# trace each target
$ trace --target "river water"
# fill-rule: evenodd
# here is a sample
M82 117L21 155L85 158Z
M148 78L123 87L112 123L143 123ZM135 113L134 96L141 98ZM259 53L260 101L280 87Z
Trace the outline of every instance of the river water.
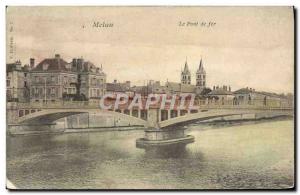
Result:
M7 178L19 188L29 189L79 189L107 189L111 188L148 189L234 189L268 188L267 189L292 187L294 182L294 129L292 120L276 121L234 124L220 124L216 125L200 124L186 126L186 133L195 136L195 142L186 146L183 150L177 151L167 150L146 151L135 147L135 139L143 137L144 132L140 130L84 133L76 133L49 135L7 137Z

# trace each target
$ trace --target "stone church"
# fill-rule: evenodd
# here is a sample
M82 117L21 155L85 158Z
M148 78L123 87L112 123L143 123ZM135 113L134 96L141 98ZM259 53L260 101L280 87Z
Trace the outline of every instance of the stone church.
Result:
M188 88L189 88L189 92L192 86L194 93L195 93L199 94L206 86L206 72L203 65L202 59L201 58L198 69L196 72L196 85L192 85L191 82L191 73L189 69L187 61L185 63L183 71L181 73L181 87L182 91L186 91L183 89Z

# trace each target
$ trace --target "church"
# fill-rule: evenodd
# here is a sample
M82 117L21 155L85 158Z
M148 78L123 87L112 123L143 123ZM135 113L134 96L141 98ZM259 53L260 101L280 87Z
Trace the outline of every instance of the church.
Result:
M193 93L200 94L202 91L206 86L206 73L203 64L202 60L201 58L199 65L199 66L196 72L196 85L191 84L191 72L189 69L187 61L187 59L184 65L184 69L181 72L181 81L180 83L172 82L167 81L165 86L166 86L167 91L171 93L171 94L178 93L176 94L185 93Z
M202 58L201 58L198 69L196 73L196 88L201 92L206 86L206 74L205 70L203 66ZM191 73L188 67L187 60L185 63L184 69L181 73L181 84L186 84L191 85Z

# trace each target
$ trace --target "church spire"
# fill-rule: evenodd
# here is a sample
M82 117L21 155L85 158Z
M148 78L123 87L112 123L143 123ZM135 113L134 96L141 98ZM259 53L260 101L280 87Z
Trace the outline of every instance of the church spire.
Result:
M183 73L190 73L188 66L187 59L185 62Z
M188 65L186 60L184 68L184 72L187 72L188 70Z
M199 69L203 68L202 62L202 58L201 58L199 66Z
M181 73L181 83L184 84L191 84L191 74L188 67L187 58L186 59L183 71Z

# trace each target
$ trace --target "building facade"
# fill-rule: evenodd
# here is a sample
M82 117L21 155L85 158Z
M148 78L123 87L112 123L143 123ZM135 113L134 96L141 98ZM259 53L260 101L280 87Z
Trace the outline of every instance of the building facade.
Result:
M233 104L233 100L235 96L234 96L230 86L226 86L225 85L221 86L213 86L213 90L208 94L208 98L207 103L209 104L213 103L221 105L231 105Z
M274 93L267 92L261 91L256 91L255 89L246 87L247 88L242 88L234 92L235 99L234 97L233 104L236 105L249 105L264 106L279 107L284 106L282 107L288 106L292 106L292 103L287 96Z
M26 65L22 67L21 61L17 61L14 63L7 64L6 69L6 97L8 102L28 102L30 98L30 92L28 80L29 74L29 69L28 65Z
M34 59L30 60L31 64L30 65L31 69L30 74L30 97L31 101L36 102L54 102L64 100L88 100L92 98L100 98L105 92L105 87L106 77L105 73L90 62L85 62L82 58L78 59L74 59L71 63L66 62L65 60L61 58L59 54L56 54L54 58L48 58L43 60L35 66Z

